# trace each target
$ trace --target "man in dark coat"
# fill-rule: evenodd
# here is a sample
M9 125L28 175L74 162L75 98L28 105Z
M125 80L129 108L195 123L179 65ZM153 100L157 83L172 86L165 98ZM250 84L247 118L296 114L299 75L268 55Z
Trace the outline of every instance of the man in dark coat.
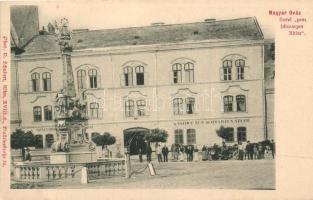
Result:
M152 149L150 145L150 144L147 145L146 154L147 158L147 162L151 162L151 159Z
M168 162L168 156L169 150L167 146L165 144L162 149L163 159L164 162Z

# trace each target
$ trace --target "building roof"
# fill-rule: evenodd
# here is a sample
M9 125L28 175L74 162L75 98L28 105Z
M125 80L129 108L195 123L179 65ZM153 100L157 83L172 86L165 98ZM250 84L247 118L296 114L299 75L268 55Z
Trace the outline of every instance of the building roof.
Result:
M72 41L73 50L79 50L93 48L115 47L120 46L144 45L161 44L171 43L190 42L206 40L263 40L263 35L256 19L252 17L249 18L241 18L239 19L203 22L180 24L162 25L139 27L122 28L116 29L92 30L87 30L73 31L72 36ZM60 50L57 42L57 36L52 34L46 34L42 35L37 35L25 48L25 52L30 54L34 53L55 52Z
M13 43L15 47L18 47L23 48L34 36L38 34L39 30L39 29L38 6L28 5L13 5L15 6L11 6L10 12L11 14L11 34L14 34L15 39L13 39ZM14 30L12 30L13 27Z

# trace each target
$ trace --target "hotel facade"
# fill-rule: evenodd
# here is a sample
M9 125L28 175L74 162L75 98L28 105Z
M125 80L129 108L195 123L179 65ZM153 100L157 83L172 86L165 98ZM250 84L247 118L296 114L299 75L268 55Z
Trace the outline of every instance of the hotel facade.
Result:
M232 144L242 141L258 142L274 136L266 131L264 74L264 38L256 18L242 18L238 19L217 21L212 19L196 23L166 25L161 23L143 27L100 30L72 30L72 48L71 56L76 92L86 94L88 125L87 131L89 140L93 133L109 132L117 138L116 144L123 146L124 132L137 130L139 131L157 128L166 130L169 135L167 144L190 144L199 146L206 145L221 144L222 140L215 132L222 126L232 128L232 136L226 142ZM41 148L49 148L56 138L56 131L54 119L56 94L63 88L61 52L51 23L47 31L41 31L24 47L22 53L12 54L11 73L11 133L17 128L32 131L42 142Z

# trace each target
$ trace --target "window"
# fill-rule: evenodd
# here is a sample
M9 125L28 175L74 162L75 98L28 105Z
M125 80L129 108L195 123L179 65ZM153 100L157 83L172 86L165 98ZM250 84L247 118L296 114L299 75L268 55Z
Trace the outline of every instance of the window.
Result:
M189 83L195 82L194 81L194 64L189 62L184 65L185 75L185 81Z
M194 113L194 109L195 99L190 97L186 99L186 113L189 114L193 114Z
M245 61L243 59L239 59L235 61L235 65L237 70L237 78L238 80L242 80L244 79L244 75Z
M178 115L183 114L183 99L181 98L175 98L173 101L174 115Z
M246 141L247 137L246 139L246 127L238 127L237 130L237 138L238 142L242 142Z
M137 104L138 116L144 116L145 114L145 108L146 104L144 100L137 100L136 102Z
M232 112L233 110L233 96L225 96L223 97L224 105L224 112Z
M190 145L196 144L196 134L195 129L187 129L187 144Z
M97 70L95 69L90 69L88 72L90 83L90 88L97 88Z
M78 70L77 73L77 77L78 89L86 89L86 71L84 70Z
M130 67L125 67L124 70L124 74L125 86L132 86L133 84L133 79L132 81L133 77L132 68Z
M225 60L223 63L223 79L226 80L232 80L232 61L230 60Z
M126 117L134 117L134 101L132 100L127 100L125 103L125 113Z
M183 130L181 129L176 129L175 132L175 144L183 144L184 140L183 142Z
M136 76L136 84L139 85L144 85L144 67L142 66L138 66L135 68Z
M236 96L237 110L239 112L245 112L246 110L246 103L245 96L243 95L238 95Z
M51 106L47 105L49 106L44 106L44 117L45 121L49 121L52 120L52 106Z
M38 73L33 73L31 74L32 84L32 88L33 92L35 92L39 91L40 83L39 84L40 78L40 74Z
M225 138L225 141L228 142L233 142L234 140L234 128L228 128L229 132L229 134L227 138Z
M46 143L46 145L49 149L51 147L54 142L54 138L53 134L47 134L45 137Z
M35 122L37 122L42 121L42 117L41 108L40 106L36 106L34 107L33 108L33 117Z
M91 118L96 119L100 117L99 114L99 104L97 103L90 103L90 116Z
M181 83L182 81L182 65L178 63L174 63L176 64L173 64L172 68L173 72L173 82L176 83Z
M45 72L42 74L43 84L43 91L51 91L51 74L47 72Z

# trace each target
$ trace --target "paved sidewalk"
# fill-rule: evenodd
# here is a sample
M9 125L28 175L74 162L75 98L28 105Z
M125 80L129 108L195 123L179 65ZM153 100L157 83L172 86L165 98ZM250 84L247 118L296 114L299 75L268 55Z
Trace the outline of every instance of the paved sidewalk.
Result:
M246 161L231 160L226 161L186 162L175 162L161 163L153 162L157 173L157 176L150 176L148 169L141 173L134 173L130 179L126 179L123 177L114 177L89 181L91 182L86 185L82 185L77 183L70 184L44 185L43 188L117 188L126 189L137 188L135 189L156 188L172 189L179 188L190 188L217 189L221 188L228 189L275 189L275 160L244 160ZM134 162L132 168L136 171L140 171L145 168L146 163L138 163Z

